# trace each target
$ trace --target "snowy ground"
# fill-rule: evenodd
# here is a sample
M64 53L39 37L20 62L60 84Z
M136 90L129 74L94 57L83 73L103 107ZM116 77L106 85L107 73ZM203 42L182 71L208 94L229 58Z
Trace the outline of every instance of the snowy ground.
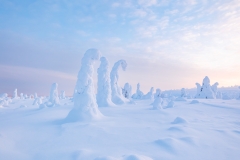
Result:
M61 100L62 105L58 107L38 109L38 106L32 106L33 100L28 99L26 100L16 100L7 107L0 108L0 160L25 159L41 159L58 160L65 159L96 160L147 160L151 159L158 160L164 159L202 160L225 159L238 160L240 156L240 100L199 100L201 103L191 104L192 99L185 102L175 102L175 107L161 110L151 110L150 100L142 100L136 101L136 105L128 104L115 107L100 108L100 111L106 116L102 120L89 123L78 122L76 123L61 123L73 106L71 100ZM24 104L28 107L19 107Z

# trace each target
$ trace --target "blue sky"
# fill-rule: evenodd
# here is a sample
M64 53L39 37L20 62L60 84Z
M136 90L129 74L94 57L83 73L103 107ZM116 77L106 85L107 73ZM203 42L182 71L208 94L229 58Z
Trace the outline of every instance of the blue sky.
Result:
M153 86L162 90L169 89L190 88L195 87L195 82L200 82L207 74L213 83L217 80L221 86L239 85L240 79L240 7L240 1L236 0L142 0L123 0L119 1L101 0L72 1L62 0L0 0L0 93L6 92L10 94L16 88L21 92L30 94L36 92L43 94L48 94L50 87L53 82L59 83L59 90L66 90L67 94L72 94L83 53L90 48L97 48L109 59L111 67L118 59L124 59L128 62L127 72L120 71L120 84L124 85L128 81L135 89L138 82L142 85L142 89L145 93ZM95 65L96 69L99 63Z

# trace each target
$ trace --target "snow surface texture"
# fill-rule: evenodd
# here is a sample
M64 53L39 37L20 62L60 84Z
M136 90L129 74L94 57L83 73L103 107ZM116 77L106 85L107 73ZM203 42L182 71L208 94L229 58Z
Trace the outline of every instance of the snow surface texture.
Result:
M142 99L144 95L144 94L140 89L140 85L138 82L137 87L137 89L135 94L132 95L132 98L135 99Z
M131 97L132 92L132 88L130 84L129 83L125 83L123 90L122 88L122 93L125 98L130 99Z
M156 94L155 92L154 98L155 98L153 103L152 106L153 104L153 109L157 110L158 109L162 109L162 105L161 90L160 89L156 89Z
M120 60L116 62L113 67L110 74L111 82L112 98L112 102L118 105L123 104L127 102L129 102L129 100L125 98L122 94L122 90L120 86L118 84L118 79L119 77L118 72L120 68L121 67L123 71L125 71L127 66L127 64L125 60Z
M125 104L120 107L102 107L98 109L107 117L98 121L69 123L58 123L58 120L64 119L71 109L75 107L72 101L68 99L60 99L60 104L66 104L59 107L52 107L39 110L37 105L32 105L34 99L17 99L6 107L0 108L0 160L30 160L34 159L81 160L159 160L215 160L224 160L229 159L234 160L238 160L240 156L240 122L239 118L240 110L240 101L234 99L230 100L210 99L197 99L201 103L190 104L191 100L185 101L177 101L174 108L168 108L160 110L152 110L150 104L152 100L139 100L137 105ZM43 99L44 104L49 99Z
M78 74L78 79L76 85L76 89L75 87L76 92L74 95L74 108L70 111L65 120L65 122L84 121L89 121L97 119L99 119L103 116L99 110L96 101L96 96L94 91L94 87L93 76L94 70L93 65L95 61L99 60L101 53L96 49L90 49L85 52L81 62L81 66L80 70Z
M98 75L98 80L97 87L98 85L97 92L97 96L96 94L97 99L97 103L99 107L107 107L114 106L113 101L112 103L111 92L110 76L109 69L109 64L108 60L104 57L101 57L100 59L101 63L97 71Z
M199 86L197 85L198 89L197 87L197 91L198 91L196 96L195 97L195 98L202 99L216 99L217 85L218 85L217 81L213 86L210 86L210 79L206 76L203 80L202 85L200 91L199 90ZM195 83L197 84L199 83Z

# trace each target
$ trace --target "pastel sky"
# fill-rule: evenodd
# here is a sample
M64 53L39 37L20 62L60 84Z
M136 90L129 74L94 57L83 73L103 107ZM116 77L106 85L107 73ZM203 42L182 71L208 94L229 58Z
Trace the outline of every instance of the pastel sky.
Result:
M119 1L113 0L17 0L0 0L0 93L6 92L11 94L16 87L19 92L30 94L36 93L48 95L52 83L57 81L60 90L65 90L68 95L72 95L81 63L81 59L85 51L90 48L97 48L110 61L110 68L118 59L125 59L128 64L126 72L120 71L119 84L123 86L128 81L135 91L138 81L145 93L153 86L162 90L170 89L193 88L196 82L201 83L203 78L208 75L212 83L218 81L221 86L240 85L240 0L123 0ZM99 62L94 67L98 68Z

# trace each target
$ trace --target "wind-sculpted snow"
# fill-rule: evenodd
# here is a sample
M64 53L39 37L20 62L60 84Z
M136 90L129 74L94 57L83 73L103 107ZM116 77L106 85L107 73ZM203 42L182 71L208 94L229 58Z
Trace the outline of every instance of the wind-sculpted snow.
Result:
M121 104L125 104L123 103L129 102L129 100L125 98L122 94L122 90L120 86L118 84L119 75L118 72L121 67L124 72L126 70L127 64L125 60L120 60L116 62L113 67L110 74L111 82L112 98L112 102L118 105Z
M101 57L100 59L101 63L97 71L98 75L98 80L97 87L98 85L97 92L97 96L96 94L98 106L101 107L105 107L114 106L113 102L112 104L111 86L110 81L109 64L108 60L104 57Z
M93 65L95 61L99 60L101 53L96 49L90 49L85 52L81 62L81 66L80 70L78 74L78 78L75 89L76 91L74 95L74 108L70 111L65 120L66 122L83 121L88 121L101 118L103 116L99 110L98 111L98 106L96 102L96 96L94 91L94 87L93 76L94 70Z

